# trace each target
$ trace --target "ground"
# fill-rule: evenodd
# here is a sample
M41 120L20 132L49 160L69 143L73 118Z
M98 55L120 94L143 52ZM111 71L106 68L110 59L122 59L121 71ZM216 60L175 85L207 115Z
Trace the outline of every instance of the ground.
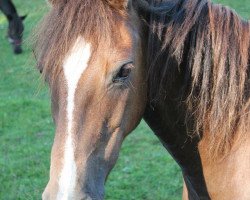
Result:
M24 53L17 56L13 55L6 38L7 21L0 12L0 199L6 200L19 199L25 200L32 199L40 199L43 190L48 180L49 172L50 154L51 146L53 142L53 133L54 129L51 117L50 110L49 93L47 87L43 83L35 66L30 44L31 42L30 36L33 29L46 11L46 4L44 0L28 1L18 0L14 0L18 10L21 15L28 14L25 24L24 43ZM127 138L123 145L118 162L111 174L106 185L106 200L131 200L135 199L152 200L173 200L181 199L182 187L182 182L180 170L173 160L165 150L144 122L142 122L138 128ZM216 0L216 2L220 2L236 9L243 17L250 18L250 5L249 0Z

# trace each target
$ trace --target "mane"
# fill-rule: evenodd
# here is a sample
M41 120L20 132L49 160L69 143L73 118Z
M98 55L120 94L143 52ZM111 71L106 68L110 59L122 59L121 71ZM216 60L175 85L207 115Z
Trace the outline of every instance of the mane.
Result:
M176 77L182 77L181 84L182 86L179 92L180 99L184 101L187 108L187 119L193 117L195 124L192 132L203 137L207 144L210 158L223 158L232 148L237 138L242 138L249 137L250 125L250 74L249 69L250 53L250 27L249 22L242 19L233 11L228 8L221 5L214 4L206 0L170 0L162 1L156 0L146 1L140 0L138 4L150 16L145 19L149 25L148 44L147 54L149 69L149 83L151 100L156 102L158 98L171 98L169 91L176 87Z
M149 25L147 39L147 55L149 71L149 80L150 96L153 101L163 95L166 99L170 95L168 91L175 87L175 80L177 76L181 77L182 89L178 91L182 101L184 101L187 108L187 119L194 117L195 123L193 133L200 135L208 144L210 156L215 157L226 155L232 148L237 138L242 138L249 136L250 124L250 74L249 70L250 28L249 22L242 19L233 11L226 7L214 4L206 0L136 0L137 8L146 11L147 15L143 20ZM92 48L97 48L103 44L107 45L119 42L112 30L116 29L120 17L127 17L124 13L120 13L106 1L94 0L65 0L52 8L41 24L35 42L35 55L38 61L38 66L48 80L53 84L61 70L62 62L70 49L79 36L96 45Z
M94 0L62 0L54 3L52 8L39 25L37 32L35 34L34 53L37 60L39 70L41 71L43 75L51 84L55 81L62 69L63 60L79 36L82 36L86 41L91 43L93 48L98 48L104 41L106 46L107 45L117 42L116 40L117 36L111 31L115 29L118 22L121 17L127 17L120 10L116 9L106 1Z

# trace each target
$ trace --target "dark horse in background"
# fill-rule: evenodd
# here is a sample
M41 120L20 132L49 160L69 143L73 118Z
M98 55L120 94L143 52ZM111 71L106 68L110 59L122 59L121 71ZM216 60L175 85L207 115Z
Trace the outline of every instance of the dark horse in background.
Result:
M51 90L52 113L56 128L55 137L51 155L50 178L43 195L43 200L70 200L87 199L100 200L104 198L104 184L109 173L115 164L124 138L134 129L143 117L179 165L182 171L184 181L183 200L250 200L250 45L250 22L242 19L233 11L227 7L213 3L208 0L50 0L52 7L41 26L38 36L35 52L39 68L48 82Z
M22 53L22 48L21 48L23 32L24 30L23 20L24 20L26 16L19 16L15 7L11 0L0 0L0 9L4 14L7 18L8 22L9 23L7 36L9 41L12 46L13 50L15 54L19 54Z

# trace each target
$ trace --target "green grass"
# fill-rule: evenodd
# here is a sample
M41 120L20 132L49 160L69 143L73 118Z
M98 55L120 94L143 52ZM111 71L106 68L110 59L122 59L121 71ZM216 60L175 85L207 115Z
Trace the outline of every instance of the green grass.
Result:
M49 96L47 87L42 84L34 62L29 44L29 40L26 40L23 54L18 56L14 56L6 39L7 22L2 14L0 14L0 200L33 199L40 199L43 190L48 180L50 159L50 152L54 134L54 128L51 118ZM181 199L182 185L181 173L178 167L143 121L138 128L127 138L123 145L118 162L111 174L106 185L106 199L111 200L130 200L134 199L153 200L170 200ZM31 31L37 24L43 14L46 10L46 6L44 0L28 1L18 0L14 0L21 15L28 14L25 24L26 27L24 35L27 39ZM250 5L249 0L221 0L216 2L221 2L234 8L245 18L249 17Z

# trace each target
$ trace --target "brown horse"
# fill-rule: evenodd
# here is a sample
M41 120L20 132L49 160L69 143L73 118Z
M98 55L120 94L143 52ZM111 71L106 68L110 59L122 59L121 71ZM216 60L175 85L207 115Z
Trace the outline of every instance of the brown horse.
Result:
M117 159L120 147L125 137L136 127L143 117L182 169L184 181L183 199L208 199L223 200L234 199L241 200L250 199L250 74L249 70L250 28L249 22L242 19L230 9L206 0L56 0L50 0L52 7L44 21L38 34L35 51L39 67L49 84L51 91L53 117L56 127L55 138L51 157L50 180L43 194L43 199L104 199L104 184Z

